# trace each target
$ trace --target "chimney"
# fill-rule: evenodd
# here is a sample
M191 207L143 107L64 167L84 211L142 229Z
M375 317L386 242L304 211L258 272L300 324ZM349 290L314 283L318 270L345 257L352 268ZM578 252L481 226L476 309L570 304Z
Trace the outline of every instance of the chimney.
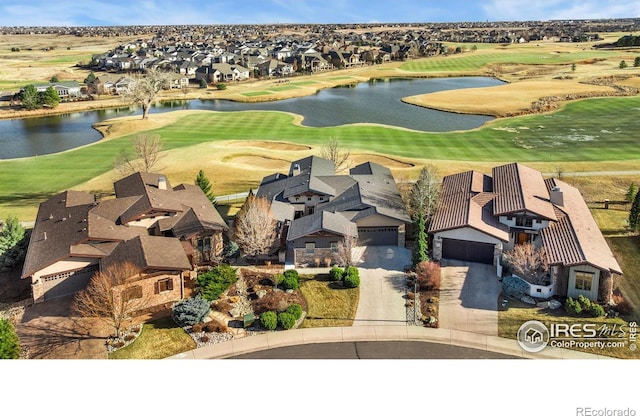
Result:
M166 177L162 176L159 176L158 179L158 189L165 190L167 190L167 182Z
M300 174L301 170L300 165L298 164L294 164L292 170L292 176L296 176Z
M562 189L558 186L554 186L550 192L550 201L555 205L560 206L564 206L563 195Z

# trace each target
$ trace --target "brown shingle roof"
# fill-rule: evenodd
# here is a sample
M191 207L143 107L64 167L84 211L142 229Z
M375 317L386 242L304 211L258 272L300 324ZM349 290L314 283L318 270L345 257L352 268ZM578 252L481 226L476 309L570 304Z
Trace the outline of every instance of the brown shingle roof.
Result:
M112 265L122 263L127 261L132 263L142 270L190 270L191 266L180 241L174 238L155 236L139 236L122 243L107 257L103 261L102 268L107 268Z

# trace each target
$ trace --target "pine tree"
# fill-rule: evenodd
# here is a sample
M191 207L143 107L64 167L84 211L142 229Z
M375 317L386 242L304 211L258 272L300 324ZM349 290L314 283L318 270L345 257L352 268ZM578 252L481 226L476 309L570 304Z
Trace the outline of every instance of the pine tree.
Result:
M625 199L627 202L631 202L634 200L637 190L635 184L635 183L632 182L629 186L629 187L625 195Z
M427 237L425 229L425 223L424 216L422 213L418 213L418 218L415 224L416 230L416 237L412 260L414 266L424 261L428 261L428 244Z
M630 210L629 219L629 224L631 231L637 231L640 226L640 192L637 192Z
M42 94L41 99L42 104L49 107L56 107L60 102L60 97L57 91L52 87L48 87L46 91Z
M21 99L23 107L29 110L37 109L42 107L39 95L37 90L34 85L31 84L24 87L21 93Z
M195 180L195 184L200 187L200 188L210 201L215 204L216 197L211 193L212 185L204 173L203 170L199 170L199 172Z
M5 319L0 319L0 359L18 359L20 356L20 348L19 339L11 322Z

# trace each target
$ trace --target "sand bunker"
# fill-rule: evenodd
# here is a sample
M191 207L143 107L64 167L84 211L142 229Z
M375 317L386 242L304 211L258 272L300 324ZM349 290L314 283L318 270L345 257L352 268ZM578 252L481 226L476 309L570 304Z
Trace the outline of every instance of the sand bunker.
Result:
M311 147L303 145L298 145L290 143L281 142L259 141L236 141L228 144L229 147L254 147L272 150L293 151L303 151L310 150Z

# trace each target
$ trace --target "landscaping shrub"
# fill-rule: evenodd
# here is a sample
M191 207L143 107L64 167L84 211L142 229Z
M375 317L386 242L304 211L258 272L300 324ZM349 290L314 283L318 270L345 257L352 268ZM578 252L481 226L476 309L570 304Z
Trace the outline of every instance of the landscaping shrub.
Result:
M329 273L329 277L331 281L341 281L343 276L343 269L335 266L330 269Z
M271 311L263 312L260 316L260 322L263 327L268 330L275 330L277 326L278 322L278 317L275 312Z
M299 279L299 272L298 274L297 270L291 269L290 270L286 270L284 273L284 277L292 277L296 279Z
M595 303L591 303L591 307L589 311L590 315L593 317L600 317L605 315L605 311L602 305Z
M302 309L301 305L297 304L292 304L287 308L286 312L291 314L294 316L296 320L300 319L302 315Z
M201 336L200 339L201 342L205 343L209 342L210 338L209 336L205 334L206 335Z
M347 267L344 274L343 281L344 287L349 288L354 288L358 287L360 283L359 272L357 268L353 267Z
M174 321L180 326L190 326L200 322L208 315L210 310L208 301L197 295L196 297L185 299L174 306L172 313Z
M223 257L228 259L233 258L238 258L240 254L240 250L238 244L234 241L228 241L224 246L223 253Z
M633 313L633 308L629 302L619 293L614 293L612 299L615 305L614 308L617 312L623 315L629 315Z
M579 301L574 300L574 299L570 297L566 299L564 307L566 312L571 315L576 316L580 315L582 312L582 306L581 306Z
M196 288L203 298L212 301L218 299L222 293L228 289L231 285L237 281L236 271L231 266L224 264L220 264L209 271L198 276L195 283Z
M299 285L299 282L297 277L292 275L287 276L286 273L282 282L282 285L285 290L294 290L298 289Z
M131 334L127 334L126 336L125 334L124 340L127 341L133 341L131 340L135 339L135 335Z
M283 312L279 314L278 315L278 321L282 327L283 329L287 330L293 328L297 320L293 314L287 312Z
M579 302L583 312L590 312L592 305L591 301L583 295L579 295L578 299L578 303Z
M514 276L508 276L503 279L502 285L502 289L505 295L520 299L523 295L527 295L529 293L530 285L526 282L518 277Z
M191 329L193 333L194 332L202 332L203 330L203 326L205 326L201 323L197 323L193 325Z
M274 281L276 286L282 284L285 278L286 277L282 274L276 274L272 276L272 280Z
M416 276L420 290L439 290L440 286L441 274L441 268L439 264L435 262L428 261L424 261L417 264L416 269Z

